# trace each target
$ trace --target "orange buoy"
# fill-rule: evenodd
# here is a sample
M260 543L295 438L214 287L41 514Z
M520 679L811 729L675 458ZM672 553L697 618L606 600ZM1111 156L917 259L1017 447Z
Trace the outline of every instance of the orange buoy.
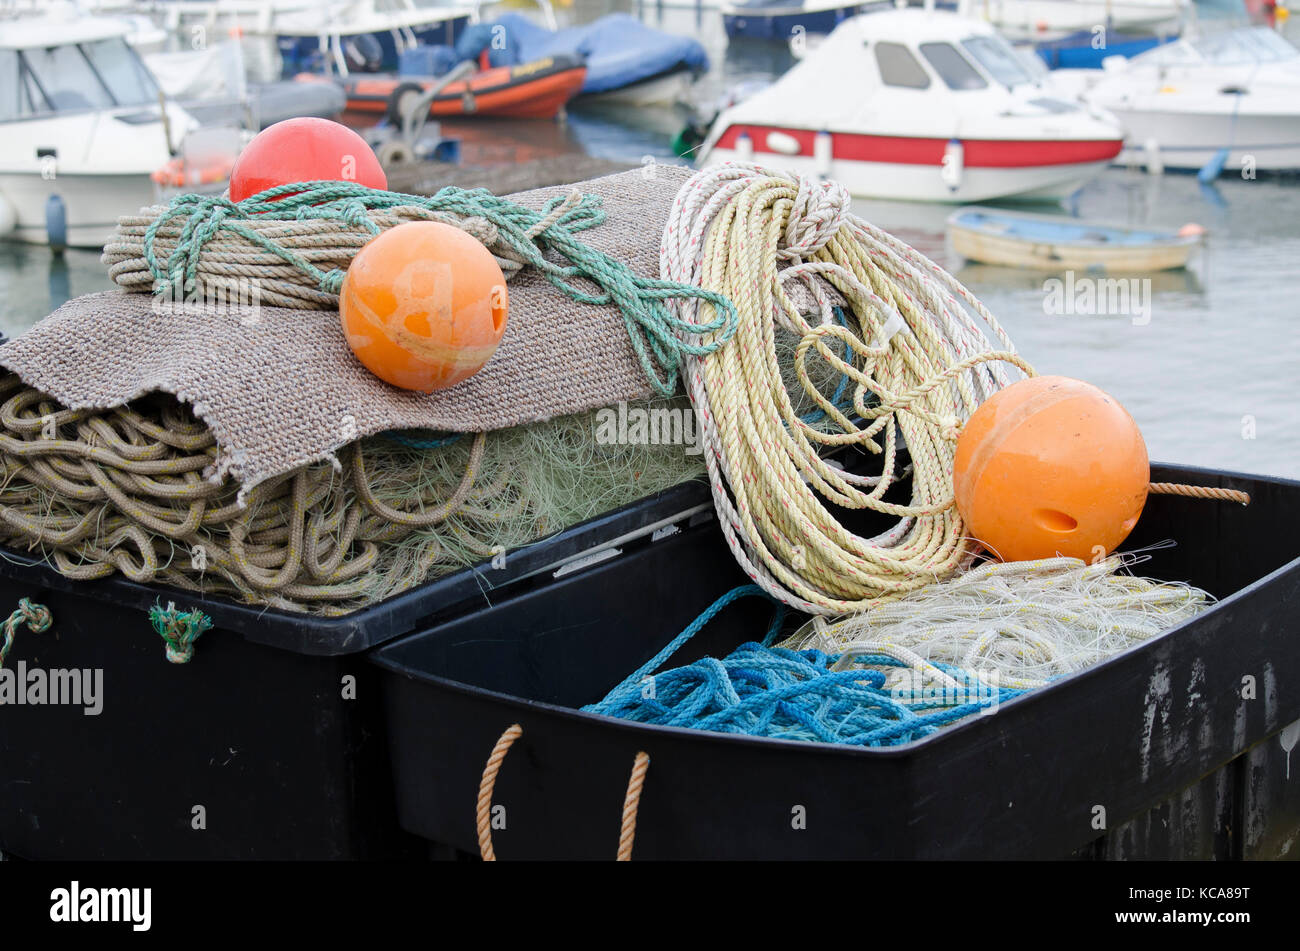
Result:
M363 246L350 264L340 292L340 313L343 331L353 352L372 373L394 386L426 392L449 387L476 373L493 355L506 329L508 298L503 273L488 248L462 230L443 222L407 222L382 233Z
M1128 412L1112 397L1091 384L1060 376L1040 376L1017 382L992 396L972 415L958 441L954 467L954 488L957 507L971 535L1007 562L1067 555L1089 561L1112 551L1130 534L1145 504L1150 477L1149 460L1141 432Z

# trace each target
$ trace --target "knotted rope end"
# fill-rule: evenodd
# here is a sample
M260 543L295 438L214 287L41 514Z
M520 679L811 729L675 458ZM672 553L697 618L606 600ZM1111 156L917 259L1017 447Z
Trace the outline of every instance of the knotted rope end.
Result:
M149 619L156 633L164 640L166 657L169 662L179 664L188 663L193 657L194 643L204 632L212 628L213 622L200 610L196 609L186 612L178 611L172 601L164 609L157 602L149 609Z

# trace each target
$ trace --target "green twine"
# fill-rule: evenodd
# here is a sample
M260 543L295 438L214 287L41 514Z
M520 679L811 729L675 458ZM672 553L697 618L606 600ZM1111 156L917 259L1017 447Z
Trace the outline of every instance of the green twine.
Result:
M625 264L582 243L573 234L600 224L607 218L598 196L588 195L556 217L534 238L528 231L560 209L567 198L553 197L539 213L481 189L444 188L432 197L401 194L344 182L305 182L277 186L235 203L223 197L188 194L177 196L145 232L143 246L144 259L155 280L155 293L182 297L196 290L199 261L206 243L223 230L232 232L310 277L320 290L337 296L346 272L337 268L326 271L243 223L258 214L282 219L336 221L377 235L382 229L370 219L367 212L406 206L486 220L497 228L498 240L575 302L598 305L614 304L619 308L641 368L655 391L666 397L676 392L680 362L685 355L701 356L716 351L732 337L738 323L737 311L727 297L692 285L641 276ZM717 315L711 322L697 324L678 317L665 301L693 297L712 304ZM176 245L164 266L155 253L156 233L167 221L184 216L186 220ZM690 343L694 335L717 334L709 343ZM569 263L557 263L544 257L544 247ZM593 291L578 286L577 279L596 285Z
M410 433L421 432L425 430L390 430L379 433L381 437L410 449L425 450L444 448L456 442L463 437L465 433L454 433L436 434L428 438L421 438Z
M4 640L0 650L0 666L1 668L11 649L18 624L25 623L31 633L40 633L48 630L52 623L52 617L49 609L26 598L21 598L18 607L3 623Z
M202 633L212 627L212 622L202 611L195 609L188 612L181 612L176 609L174 603L170 602L164 610L157 602L149 609L149 619L155 631L165 642L167 660L178 664L187 663L193 658L194 643Z

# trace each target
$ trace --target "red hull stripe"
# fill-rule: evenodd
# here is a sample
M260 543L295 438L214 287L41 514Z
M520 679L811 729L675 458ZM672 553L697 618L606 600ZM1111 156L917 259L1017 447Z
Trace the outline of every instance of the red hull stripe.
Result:
M1122 147L1122 139L1099 140L1008 140L962 139L964 167L1004 168L1050 166L1108 161L1118 155ZM948 139L872 135L832 132L832 156L837 160L941 166ZM731 125L716 143L718 148L735 149L737 139L742 132L748 133L754 144L754 153L783 154L767 146L768 133L780 132L798 141L801 156L812 157L815 134L812 130L746 125Z

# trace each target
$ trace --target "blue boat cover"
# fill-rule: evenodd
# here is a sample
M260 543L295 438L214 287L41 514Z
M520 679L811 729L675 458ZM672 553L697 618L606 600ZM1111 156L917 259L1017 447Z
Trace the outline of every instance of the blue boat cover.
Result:
M619 13L604 16L592 23L553 32L517 13L508 13L491 23L470 25L455 45L458 60L475 59L486 49L492 66L515 65L561 54L585 57L588 70L582 93L599 93L621 88L682 66L699 72L708 68L708 58L703 46L692 38L672 35L648 26L633 16Z
M1110 56L1121 56L1131 58L1178 37L1170 35L1165 37L1112 33L1106 36L1105 46L1101 49L1093 48L1094 34L1090 31L1080 31L1059 39L1041 42L1035 45L1035 51L1050 69L1066 68L1081 69L1101 69L1103 60Z
M432 77L441 76L449 72L460 62L461 58L452 47L444 45L425 44L403 50L398 57L398 72L400 76L423 77ZM478 28L471 26L470 30Z

